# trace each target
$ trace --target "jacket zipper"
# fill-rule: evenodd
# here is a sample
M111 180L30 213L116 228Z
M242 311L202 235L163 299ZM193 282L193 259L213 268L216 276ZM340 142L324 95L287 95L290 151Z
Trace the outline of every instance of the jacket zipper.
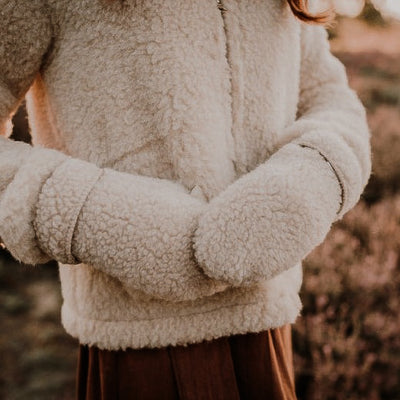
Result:
M226 29L225 12L229 11L224 7L223 0L216 0L217 6L220 12L224 33L225 31L225 54L226 60L230 69L229 51L229 47L227 42ZM236 147L235 143L233 144L234 148L233 151L234 155L234 159L233 161L234 169L237 176L238 174L238 166L236 160L237 160L236 153ZM231 97L231 122L233 125L233 98ZM230 81L232 87L232 73L230 76ZM233 136L232 138L233 142L234 142L235 142ZM231 90L231 95L232 97L232 92Z

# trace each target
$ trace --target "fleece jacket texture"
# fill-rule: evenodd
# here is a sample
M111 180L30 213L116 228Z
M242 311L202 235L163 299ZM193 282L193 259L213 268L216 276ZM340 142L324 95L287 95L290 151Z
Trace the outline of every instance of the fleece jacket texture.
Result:
M331 54L325 29L297 21L284 0L223 0L220 8L215 0L130 0L109 2L101 0L0 0L0 237L11 253L22 262L35 264L54 259L59 262L63 298L62 321L67 331L82 343L109 349L153 347L192 343L233 334L256 332L294 322L301 309L299 294L302 279L301 260L324 239L332 224L356 204L370 174L370 143L364 108L349 87L343 65ZM8 140L11 117L25 96L33 146Z

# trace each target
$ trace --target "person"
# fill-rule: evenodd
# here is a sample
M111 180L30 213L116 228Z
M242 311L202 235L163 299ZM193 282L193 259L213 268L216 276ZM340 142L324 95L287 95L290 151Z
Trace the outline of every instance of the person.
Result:
M301 260L324 239L332 224L356 204L370 174L370 144L365 112L355 93L349 88L343 65L331 54L325 28L315 25L326 17L309 13L305 0L281 0L0 0L0 131L0 237L15 259L32 264L58 260L63 298L62 322L67 332L80 341L77 393L78 399L295 399L290 329L300 312ZM25 95L33 146L9 140L10 119Z

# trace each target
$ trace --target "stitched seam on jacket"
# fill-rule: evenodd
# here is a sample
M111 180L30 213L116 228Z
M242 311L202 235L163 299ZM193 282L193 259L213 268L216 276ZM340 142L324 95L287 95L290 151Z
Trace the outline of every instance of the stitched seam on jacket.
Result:
M303 148L308 148L317 151L324 160L328 163L335 175L340 187L341 191L341 199L338 211L336 213L338 216L341 212L343 210L346 198L345 187L338 171L330 160L317 148L313 146L306 144L299 143L299 145Z

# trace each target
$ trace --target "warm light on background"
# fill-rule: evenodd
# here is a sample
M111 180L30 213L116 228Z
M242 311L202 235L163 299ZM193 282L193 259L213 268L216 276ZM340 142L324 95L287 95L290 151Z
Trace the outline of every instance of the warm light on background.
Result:
M323 0L321 5L324 7L334 7L338 14L347 16L351 17L355 17L361 13L363 9L365 4L365 0ZM371 0L371 2L385 17L389 18L393 18L400 19L400 0Z

